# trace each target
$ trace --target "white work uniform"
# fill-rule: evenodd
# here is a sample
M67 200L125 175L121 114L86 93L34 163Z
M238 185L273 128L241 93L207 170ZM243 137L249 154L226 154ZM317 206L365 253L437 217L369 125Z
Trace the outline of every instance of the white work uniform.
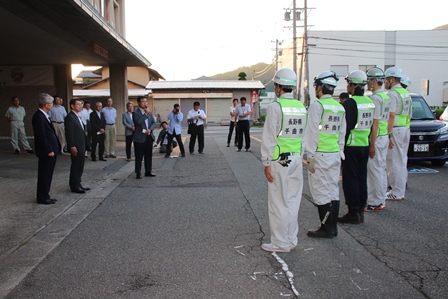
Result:
M315 100L310 106L308 110L308 120L304 140L304 151L308 158L314 158L314 166L315 170L314 174L308 171L308 178L310 191L316 205L324 205L335 201L339 201L339 183L341 164L341 153L344 147L346 130L346 120L344 116L342 117L339 134L338 142L340 150L339 152L316 152L320 138L319 133L325 124L321 124L322 116L324 110L322 104ZM320 99L331 98L331 95L323 95Z
M391 192L398 198L404 198L408 174L407 173L407 155L410 138L410 130L406 127L397 127L393 126L393 137L394 146L391 150L389 147L387 154L387 164L388 180L389 184L392 188ZM395 91L392 90L387 93L391 101L390 112L400 112L402 109L402 105L401 96ZM402 87L398 83L395 87Z
M26 115L25 109L21 106L16 107L12 105L7 111L5 116L10 119L11 141L12 146L14 150L20 151L19 143L19 139L24 149L28 151L32 150L27 140L26 135L24 122L24 118Z
M369 158L367 166L367 186L368 192L367 205L376 206L381 204L385 204L386 197L387 183L386 160L389 142L389 138L387 134L382 136L377 136L375 143L375 154L374 158ZM375 103L374 120L385 121L389 120L389 113L384 113L383 104L383 98L376 93L384 91L378 90L369 97Z
M303 187L303 176L302 155L297 153L291 154L288 158L290 162L287 167L282 166L278 161L272 161L275 147L278 145L277 137L282 128L282 110L278 102L273 102L267 108L267 114L262 136L261 153L263 165L267 166L271 166L271 173L274 179L272 183L268 183L268 209L271 237L271 243L282 248L289 250L290 246L296 246L298 241L297 237L299 229L298 220L298 216ZM294 100L292 93L285 93L280 98Z

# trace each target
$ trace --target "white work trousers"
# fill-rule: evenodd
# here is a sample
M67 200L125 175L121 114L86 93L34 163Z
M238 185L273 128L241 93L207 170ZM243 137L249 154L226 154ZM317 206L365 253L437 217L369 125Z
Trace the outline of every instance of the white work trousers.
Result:
M323 205L339 200L339 187L341 164L341 158L339 152L334 153L316 153L314 156L314 166L315 170L314 174L308 171L308 177L310 192L316 205Z
M394 146L392 149L388 148L387 158L387 162L388 180L389 184L392 188L392 194L399 198L405 198L405 193L407 178L407 154L410 138L410 130L405 127L393 127L393 136Z
M375 154L374 158L369 158L367 166L367 186L368 192L367 205L376 206L380 205L385 203L386 199L387 183L387 179L386 162L389 143L389 138L386 134L385 136L377 136L375 144Z
M115 124L113 125L106 125L105 130L105 154L106 156L111 155L115 155L116 137L116 128Z
M19 138L22 145L25 150L31 150L31 148L27 140L23 121L11 121L10 123L11 135L11 143L14 150L19 150L20 152L19 143Z
M291 161L286 168L274 160L271 164L271 173L274 179L272 183L268 183L268 212L270 225L271 239L271 243L282 248L289 248L291 245L296 246L298 241L297 237L299 229L298 220L298 216L301 200L303 188L303 176L302 155L298 154L293 154L287 158Z

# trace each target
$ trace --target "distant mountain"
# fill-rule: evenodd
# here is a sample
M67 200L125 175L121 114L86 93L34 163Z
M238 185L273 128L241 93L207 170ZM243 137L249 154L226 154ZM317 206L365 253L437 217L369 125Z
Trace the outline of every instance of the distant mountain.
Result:
M238 74L241 72L245 72L247 76L246 77L247 81L252 80L252 76L254 75L254 80L258 80L262 82L265 86L265 91L270 92L274 91L272 79L275 73L275 65L273 64L259 63L254 65L241 67L232 71L211 76L206 77L213 80L238 80Z

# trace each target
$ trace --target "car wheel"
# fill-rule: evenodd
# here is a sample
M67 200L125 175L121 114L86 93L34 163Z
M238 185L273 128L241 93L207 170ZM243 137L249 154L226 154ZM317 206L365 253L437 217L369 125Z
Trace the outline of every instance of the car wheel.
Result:
M446 160L431 160L432 165L437 166L444 166L446 162Z

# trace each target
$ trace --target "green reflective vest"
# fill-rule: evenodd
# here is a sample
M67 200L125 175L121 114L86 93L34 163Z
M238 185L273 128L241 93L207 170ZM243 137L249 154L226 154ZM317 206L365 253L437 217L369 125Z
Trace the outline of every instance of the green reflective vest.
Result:
M345 116L345 109L340 103L336 101L331 97L327 98L322 98L317 101L322 105L323 109L321 120L319 126L319 141L317 147L317 152L339 152L340 149L338 141L339 141L339 133L342 127L342 123Z
M388 135L388 128L387 130L390 111L390 104L391 102L389 97L386 93L381 91L376 93L377 94L382 98L381 113L381 117L379 121L378 134L378 136L383 136Z
M357 122L354 128L349 132L349 136L346 145L349 146L369 146L369 138L371 127L373 123L374 110L375 106L373 102L369 97L365 96L352 96L356 103L357 104L358 112Z
M394 127L407 127L410 123L410 118L411 105L412 101L409 92L405 89L401 87L395 87L390 90L396 91L399 95L400 95L402 107L401 111L396 111L395 116Z
M280 98L276 100L280 105L282 112L282 125L281 130L277 136L277 145L274 150L274 154L271 160L277 160L282 153L297 153L301 154L302 150L302 141L305 131L307 119L307 111L303 103L297 100Z

